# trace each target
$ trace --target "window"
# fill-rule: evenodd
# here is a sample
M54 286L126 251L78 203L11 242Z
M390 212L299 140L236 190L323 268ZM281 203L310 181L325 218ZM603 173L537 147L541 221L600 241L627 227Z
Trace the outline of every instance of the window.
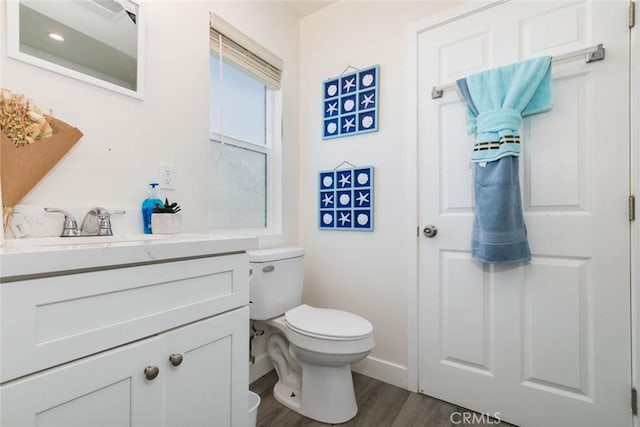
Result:
M217 17L212 15L210 67L211 94L210 101L210 133L211 151L210 183L211 193L210 223L213 230L238 229L276 229L279 222L278 214L280 181L279 176L281 103L280 84L281 61Z

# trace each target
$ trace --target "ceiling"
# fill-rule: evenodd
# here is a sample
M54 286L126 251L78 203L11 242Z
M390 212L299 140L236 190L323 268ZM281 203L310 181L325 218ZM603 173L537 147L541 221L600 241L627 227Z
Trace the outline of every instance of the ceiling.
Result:
M329 1L313 0L295 0L293 1L283 1L284 4L300 19L313 13L335 2L336 0Z

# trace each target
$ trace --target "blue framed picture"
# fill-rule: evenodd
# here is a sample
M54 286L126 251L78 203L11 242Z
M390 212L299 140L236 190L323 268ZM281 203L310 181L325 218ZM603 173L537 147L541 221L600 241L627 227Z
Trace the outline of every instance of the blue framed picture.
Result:
M369 166L323 171L319 172L318 200L319 204L319 229L330 230L373 231L373 194L374 166Z
M329 139L358 134L377 131L378 127L379 83L379 66L375 65L358 71L354 73L329 79L323 82L323 108L322 131L323 139Z

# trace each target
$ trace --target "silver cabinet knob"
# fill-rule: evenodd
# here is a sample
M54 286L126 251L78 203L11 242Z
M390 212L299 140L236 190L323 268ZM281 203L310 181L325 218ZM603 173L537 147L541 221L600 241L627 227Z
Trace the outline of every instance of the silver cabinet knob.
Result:
M424 236L428 238L432 238L437 235L438 230L437 229L435 225L429 224L424 227L423 232Z
M154 380L159 374L159 368L156 366L148 366L144 369L144 373L147 380Z
M172 366L179 366L183 361L183 355L178 353L175 353L170 355L169 360Z

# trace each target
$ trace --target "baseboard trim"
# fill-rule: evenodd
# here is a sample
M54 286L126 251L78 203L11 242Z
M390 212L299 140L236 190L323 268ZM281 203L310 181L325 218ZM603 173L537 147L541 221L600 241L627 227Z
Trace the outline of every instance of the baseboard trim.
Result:
M408 387L407 372L407 367L399 365L386 361L369 356L360 362L352 365L352 371L359 373L396 386L405 389Z
M255 381L268 373L273 369L273 365L270 360L267 353L262 353L256 357L254 365L250 365L249 378L249 383L253 383Z

